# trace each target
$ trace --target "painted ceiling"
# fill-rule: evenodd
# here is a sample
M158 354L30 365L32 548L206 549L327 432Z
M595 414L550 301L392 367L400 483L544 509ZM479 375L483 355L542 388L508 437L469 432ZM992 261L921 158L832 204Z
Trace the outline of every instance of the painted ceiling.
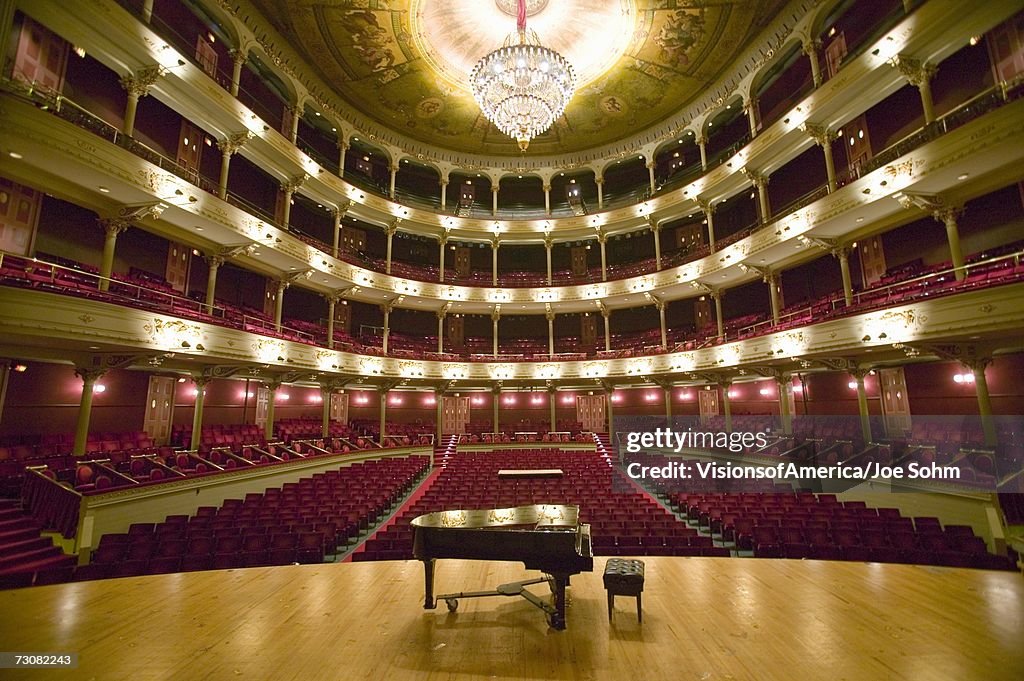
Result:
M255 4L344 101L376 123L432 146L471 154L520 156L515 141L502 134L483 117L469 90L467 75L476 61L498 47L515 28L515 0L254 0ZM543 44L564 54L575 66L580 84L565 113L550 130L531 142L528 154L565 154L603 145L632 135L678 111L714 82L784 5L785 0L528 0L528 28L536 31Z

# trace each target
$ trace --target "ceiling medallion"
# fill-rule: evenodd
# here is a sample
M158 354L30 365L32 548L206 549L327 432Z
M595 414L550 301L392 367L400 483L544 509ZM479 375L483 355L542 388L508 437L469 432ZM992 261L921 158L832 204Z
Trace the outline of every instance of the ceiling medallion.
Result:
M562 55L542 45L535 32L526 30L527 0L517 0L517 32L509 35L501 47L482 58L474 67L470 75L470 83L474 97L486 117L502 132L517 140L520 149L525 152L532 138L546 131L563 112L575 89L576 76L572 65Z
M495 3L501 11L511 16L518 17L518 0L495 0ZM525 0L527 17L531 17L539 13L545 9L549 0Z

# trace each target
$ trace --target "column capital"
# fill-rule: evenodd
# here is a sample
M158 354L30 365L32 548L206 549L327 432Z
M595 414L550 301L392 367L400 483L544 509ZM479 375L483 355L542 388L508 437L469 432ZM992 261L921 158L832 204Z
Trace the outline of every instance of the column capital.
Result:
M898 55L889 59L888 63L899 71L908 81L908 82L916 87L920 87L929 82L936 72L936 66L922 61L918 59L902 55Z
M327 293L320 293L321 297L329 304L335 304L342 299L343 299L345 291L334 291Z
M816 55L822 44L820 39L811 39L809 38L802 41L801 47L803 54L810 57Z
M439 185L442 186L446 186L450 183L448 178L446 177L441 177L439 180Z
M348 210L353 204L352 200L346 200L339 202L337 206L328 208L328 212L334 221L340 221L346 214Z
M800 130L804 132L820 146L824 147L837 137L837 133L826 126L817 125L807 122L800 125Z
M596 233L596 238L599 244L604 245L606 244L608 237L607 233L600 229Z
M544 244L546 249L550 251L553 246L553 242L554 244L553 237L547 232L544 237Z
M598 185L602 185L604 184L604 180L603 176L595 176L595 183Z
M543 186L543 190L545 193L550 192L550 191L552 187L550 183L544 183Z
M398 228L402 221L402 218L398 218L396 217L390 222L386 225L384 229L385 233L388 237L391 237L397 232Z
M133 73L129 73L120 77L120 83L122 87L129 95L137 97L144 97L148 95L150 87L166 72L163 66L156 65L143 68Z
M556 313L551 307L550 303L545 303L545 317L549 322L553 322L556 317Z
M226 262L226 257L220 253L215 253L204 256L204 259L212 270L218 268Z
M286 180L280 184L281 190L292 195L301 188L304 183L308 180L310 176L304 173Z
M277 282L278 286L278 290L279 294L283 293L292 283L287 279L279 279Z
M501 244L500 237L497 235L493 235L490 240L491 245L493 250L498 250Z
M960 364L971 371L977 376L979 374L983 374L987 367L993 362L993 358L990 356L982 356L975 358L960 360Z
M695 141L698 146L703 146L707 144L708 140L702 131L696 138Z
M914 193L910 192L901 192L893 196L904 209L918 208L931 214L935 219L944 223L955 222L963 211L963 204L949 204L940 195Z
M857 365L847 370L847 373L859 383L863 381L866 376L873 370L871 367Z
M254 137L254 135L251 130L231 135L217 142L217 146L221 150L223 154L232 155L238 151Z
M648 214L645 219L648 224L649 228L655 233L659 233L662 227L662 222L654 218L653 215Z
M198 374L191 374L191 380L194 385L201 390L205 388L213 379L213 377L202 373Z
M97 221L108 236L115 237L131 227L131 221L127 219L116 217L104 218Z
M389 165L389 171L396 174L400 167L398 162L391 162Z
M770 176L766 174L761 174L746 166L745 166L740 169L742 174L755 186L760 189L767 186L770 180Z
M228 52L230 57L234 63L243 63L247 61L248 57L248 50L244 48L231 48Z
M743 103L743 109L744 113L748 113L751 108L757 106L759 102L759 98L750 93L747 98Z
M447 244L449 237L448 231L444 231L437 236L438 242L441 247L443 247Z
M667 302L662 299L652 295L651 298L652 303L659 312L666 309Z
M496 322L500 320L501 316L501 308L500 304L496 304L492 310L490 316L492 321Z
M90 367L75 366L75 375L83 380L83 384L87 386L95 383L98 379L104 375L105 369Z
M713 201L708 199L704 199L696 196L695 201L700 209L708 216L715 214L716 207Z
M648 169L653 169L656 167L656 163L654 159L651 159L646 162L645 167Z
M500 188L500 184L494 184L492 185L491 186L491 192L495 194L499 192Z

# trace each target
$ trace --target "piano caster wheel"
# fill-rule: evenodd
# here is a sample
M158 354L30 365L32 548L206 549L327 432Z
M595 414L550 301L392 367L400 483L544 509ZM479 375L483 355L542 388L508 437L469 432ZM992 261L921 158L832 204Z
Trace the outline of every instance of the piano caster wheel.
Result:
M446 599L446 604L449 612L454 614L457 610L458 606L458 602L455 598Z

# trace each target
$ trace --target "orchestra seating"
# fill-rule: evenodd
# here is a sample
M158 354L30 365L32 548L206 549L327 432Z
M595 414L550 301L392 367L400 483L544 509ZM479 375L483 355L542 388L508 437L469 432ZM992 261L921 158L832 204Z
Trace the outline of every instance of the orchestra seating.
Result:
M789 487L761 480L697 480L644 480L645 484L699 529L742 554L765 558L798 558L921 564L992 569L1013 569L1014 560L989 553L983 539L975 535L970 525L948 525L943 528L935 517L907 518L896 508L872 508L863 501L841 501L833 494L816 494L792 491ZM630 456L630 461L649 466L664 466L670 459L661 455L639 454ZM695 466L697 461L684 461L687 465ZM728 484L728 491L722 491L722 484Z
M688 527L626 478L605 456L590 450L564 450L557 448L497 449L493 452L458 453L445 459L440 474L420 498L396 516L395 522L370 539L353 556L353 560L407 559L412 557L412 520L425 513L462 508L502 508L541 503L579 505L581 522L591 523L594 555L729 555L729 550L714 546L710 536L700 536L696 530ZM498 479L500 469L562 469L564 477L521 480Z
M103 535L89 563L78 568L72 577L75 581L113 577L183 571L324 562L359 531L373 525L384 512L405 495L428 469L429 459L423 455L361 462L257 493L247 494L244 499L228 499L218 507L200 507L193 516L170 516L160 523L135 523L124 533Z

